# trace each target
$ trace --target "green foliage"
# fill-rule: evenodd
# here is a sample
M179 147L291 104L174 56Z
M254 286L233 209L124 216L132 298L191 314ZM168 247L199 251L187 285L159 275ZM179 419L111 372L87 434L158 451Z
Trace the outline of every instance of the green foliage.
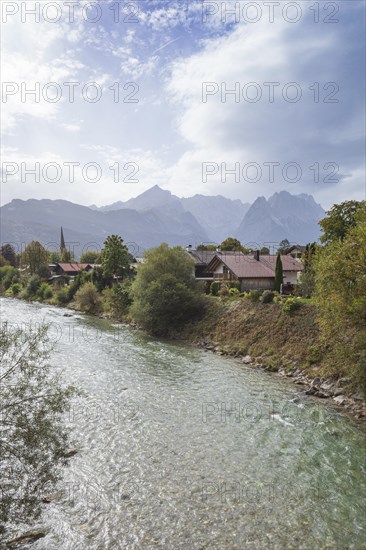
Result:
M220 246L220 250L223 251L236 251L244 253L248 253L250 251L244 247L239 240L233 237L229 237L222 242Z
M51 251L53 252L49 252L49 263L52 264L56 264L61 262L61 256L60 252L56 251Z
M171 248L164 243L158 247L145 252L145 263L138 266L136 278L132 285L132 296L134 301L130 311L133 318L144 328L151 333L160 336L167 335L181 328L183 324L201 315L206 301L202 289L194 279L194 262L180 246Z
M217 281L213 281L210 286L210 294L213 296L218 296L218 293L220 289L221 283Z
M21 263L22 267L27 269L28 273L32 274L38 274L41 269L47 268L48 264L49 255L45 248L37 241L33 241L27 245L24 251L21 256Z
M100 262L101 255L99 252L91 250L91 251L84 252L80 257L80 263L82 263L99 264Z
M20 293L22 289L22 285L20 283L16 282L14 283L12 283L12 284L8 290L10 296L18 296Z
M119 236L115 235L111 235L105 241L101 256L101 259L104 277L111 278L115 275L120 277L124 277L128 274L131 263L133 259L127 248L123 243L123 239Z
M15 268L11 266L2 266L4 267L0 267L0 287L3 291L8 289L12 284L13 282L17 282L17 281L19 277L19 271Z
M311 365L318 363L321 359L321 352L320 348L318 344L314 344L310 346L309 346L308 350L307 359L308 363Z
M288 239L283 239L279 244L278 253L282 254L286 253L287 249L290 247L290 241L289 243Z
M255 303L260 301L261 296L261 292L258 290L252 290L251 292L250 290L249 297L248 295L249 300Z
M229 297L229 287L225 284L221 284L220 288L218 292L218 296L221 298L225 298Z
M71 251L66 248L63 248L60 255L60 262L65 263L69 263L74 261L74 255Z
M16 253L14 247L10 244L5 244L1 246L0 250L0 254L8 264L14 267L16 267L17 263Z
M231 287L230 289L229 287L229 295L233 298L235 298L239 297L240 292L239 288L235 287Z
M24 297L27 299L31 299L37 296L41 284L41 280L38 275L34 274L28 280L25 288L23 292L24 292Z
M48 363L50 345L47 335L47 327L43 326L37 329L31 326L26 330L12 329L5 323L0 326L0 374L1 390L0 413L1 419L0 432L1 448L0 459L1 481L0 518L0 534L5 534L8 522L16 523L28 522L40 515L43 497L54 489L55 484L61 473L62 455L66 451L69 440L62 417L73 392L72 388L63 388L59 377Z
M103 271L103 267L95 267L91 273L90 271L90 276L89 280L96 286L98 291L101 292L108 286L111 286L112 282L110 278L106 277Z
M121 317L127 313L132 303L131 290L132 282L128 279L116 285L111 288L106 288L103 292L103 297L105 305L105 309L117 317Z
M301 296L307 297L311 297L315 289L314 259L315 259L318 247L315 243L311 243L306 245L306 247L302 257L303 264L304 266L304 270L301 276L300 283L297 290Z
M322 243L327 244L339 240L343 240L346 236L349 230L355 227L360 219L364 219L366 215L366 201L357 201L353 200L342 202L344 203L334 205L327 213L327 217L320 221L319 224L324 233L320 239Z
M48 300L52 298L53 294L53 290L51 286L47 283L46 282L42 282L37 292L37 297L38 297L42 300Z
M285 314L290 315L301 307L301 302L298 298L292 297L285 297L287 298L281 297L283 298L280 298L279 302L282 308L282 310Z
M271 303L273 302L275 297L275 293L273 291L267 290L265 291L264 291L260 299L261 302L264 303Z
M319 310L319 322L322 340L328 350L329 358L329 367L345 375L350 376L356 385L361 385L364 392L366 383L366 212L361 214L357 224L349 229L343 240L339 239L333 241L317 253L315 265L315 281L316 287L314 298Z
M56 293L55 298L56 303L60 305L65 305L69 303L71 299L70 296L69 292L69 288L68 286L64 286L64 287L59 288Z
M95 313L101 310L101 299L95 286L90 282L86 282L82 287L78 289L75 295L75 303L78 309L84 312L89 313Z
M260 250L260 254L265 255L269 255L270 253L270 252L269 248L265 247L262 247Z
M283 268L282 264L281 255L279 252L277 255L276 261L275 272L275 289L278 293L279 292L282 284L283 284Z

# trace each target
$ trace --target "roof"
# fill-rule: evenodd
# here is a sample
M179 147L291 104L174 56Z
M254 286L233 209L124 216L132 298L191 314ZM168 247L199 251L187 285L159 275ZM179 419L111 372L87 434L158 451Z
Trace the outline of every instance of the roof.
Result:
M193 249L188 251L188 252L195 262L196 265L208 265L215 256L217 253L216 251L200 250L193 250Z
M86 263L59 263L57 264L63 271L68 272L76 272L85 270L89 267L92 267L92 264Z
M242 253L234 251L227 251L223 252L219 251L199 250L192 249L188 251L188 252L195 261L196 266L200 265L204 266L209 264L215 256L219 256L223 254L230 255L234 256Z
M236 277L241 278L273 278L275 275L276 255L260 255L257 261L252 254L245 255L241 253L237 252L233 254L227 253L214 254L215 256L208 266L208 271L214 271L221 261L233 272ZM283 272L287 272L291 271L296 272L303 270L303 265L298 261L289 256L281 255L281 257L283 268Z
M296 259L289 255L282 254L281 259L284 273L286 271L292 271L297 272L303 270L303 266L302 262ZM275 270L277 255L260 255L260 261L266 263L271 269Z

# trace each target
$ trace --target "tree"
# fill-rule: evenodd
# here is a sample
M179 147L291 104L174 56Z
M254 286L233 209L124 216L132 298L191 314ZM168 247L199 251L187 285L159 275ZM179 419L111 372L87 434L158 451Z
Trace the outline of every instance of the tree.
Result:
M0 250L0 254L8 264L14 267L16 267L17 263L16 254L14 247L10 244L5 244L3 245L2 245Z
M366 212L361 214L358 223L353 227L349 229L343 241L339 238L329 243L326 247L318 249L314 266L316 287L314 296L319 312L318 317L322 341L327 351L329 372L349 377L357 389L366 392L366 245Z
M74 261L74 254L69 250L65 248L64 248L61 253L60 256L60 261L64 263L69 263Z
M281 255L279 252L277 255L276 261L275 272L275 290L279 292L282 284L283 284L283 268L282 264Z
M136 278L132 286L133 303L130 312L133 318L144 328L152 334L163 336L169 335L180 329L187 322L198 317L203 311L206 301L201 287L194 278L194 262L180 246L171 248L164 243L158 247L144 252L145 263L138 266Z
M57 251L51 251L53 252L49 252L49 260L50 264L56 264L60 262L61 262L61 253Z
M21 265L28 270L30 274L38 274L38 271L43 268L48 266L48 260L49 256L47 250L37 241L33 241L27 245L21 257Z
M239 240L233 237L229 237L222 242L220 246L221 251L236 251L244 253L248 253L250 251L244 247Z
M306 245L302 258L304 269L301 276L299 289L302 295L309 297L313 294L315 287L314 260L319 245L313 242Z
M268 247L262 247L260 250L260 254L265 255L269 255L270 253L270 251Z
M323 244L327 244L336 240L343 240L347 234L349 230L355 227L361 217L366 215L366 201L357 201L353 200L342 202L344 203L334 205L327 213L327 217L320 221L319 224L323 232L323 234L320 239Z
M123 278L128 273L130 265L133 259L127 248L123 243L123 239L119 236L115 235L111 235L106 239L101 255L102 266L104 277L111 278L115 275Z
M4 534L8 520L24 522L38 516L41 510L42 497L52 489L60 473L60 467L64 462L64 456L69 440L61 415L65 410L73 392L72 388L63 388L60 379L48 362L51 346L48 338L46 325L37 328L30 326L26 329L12 329L5 323L0 326L0 378L1 390L0 413L1 417L0 432L1 449L0 460L2 497L0 501L0 533Z
M286 252L287 250L290 246L290 242L287 240L289 239L283 239L279 244L278 252L281 254L287 253Z
M100 258L101 254L96 251L88 251L81 254L80 259L80 263L84 263L97 264L100 262Z

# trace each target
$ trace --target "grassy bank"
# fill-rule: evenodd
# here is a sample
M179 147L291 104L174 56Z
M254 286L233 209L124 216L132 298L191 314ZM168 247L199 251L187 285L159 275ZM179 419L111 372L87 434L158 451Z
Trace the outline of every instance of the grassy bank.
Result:
M217 299L212 302L205 315L199 322L186 326L181 334L181 338L198 343L202 340L206 340L216 347L220 348L223 353L243 355L248 354L254 358L274 367L299 365L310 368L314 366L318 369L322 364L322 360L319 350L319 333L316 321L316 309L314 305L302 303L298 309L290 314L284 312L280 304L276 303L267 304L257 303L242 299L225 302Z

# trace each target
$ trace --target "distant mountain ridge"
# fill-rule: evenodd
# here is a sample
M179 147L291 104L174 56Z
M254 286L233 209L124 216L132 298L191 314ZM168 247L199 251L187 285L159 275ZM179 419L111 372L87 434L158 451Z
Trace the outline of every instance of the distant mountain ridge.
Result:
M252 205L220 196L197 195L187 198L179 198L168 191L154 186L138 196L127 201L100 207L93 206L87 207L63 200L35 199L23 200L15 199L1 208L1 243L12 242L19 250L32 240L39 240L51 248L58 249L61 224L64 229L66 241L74 247L76 258L86 247L99 249L108 235L114 233L121 235L126 243L130 243L131 252L137 255L142 254L144 249L166 242L171 245L195 245L212 242L219 243L229 236L235 236L245 243L257 243L261 246L265 243L276 243L285 238L294 243L302 244L319 239L320 232L318 222L326 212L316 203L311 195L292 195L285 191L273 195L268 199L259 196Z
M325 216L325 212L321 206L317 204L312 196L304 194L292 195L286 191L282 191L273 195L267 200L263 197L258 197L246 213L236 233L237 238L244 243L277 243L286 238L291 242L301 244L317 241L320 235L319 221Z

